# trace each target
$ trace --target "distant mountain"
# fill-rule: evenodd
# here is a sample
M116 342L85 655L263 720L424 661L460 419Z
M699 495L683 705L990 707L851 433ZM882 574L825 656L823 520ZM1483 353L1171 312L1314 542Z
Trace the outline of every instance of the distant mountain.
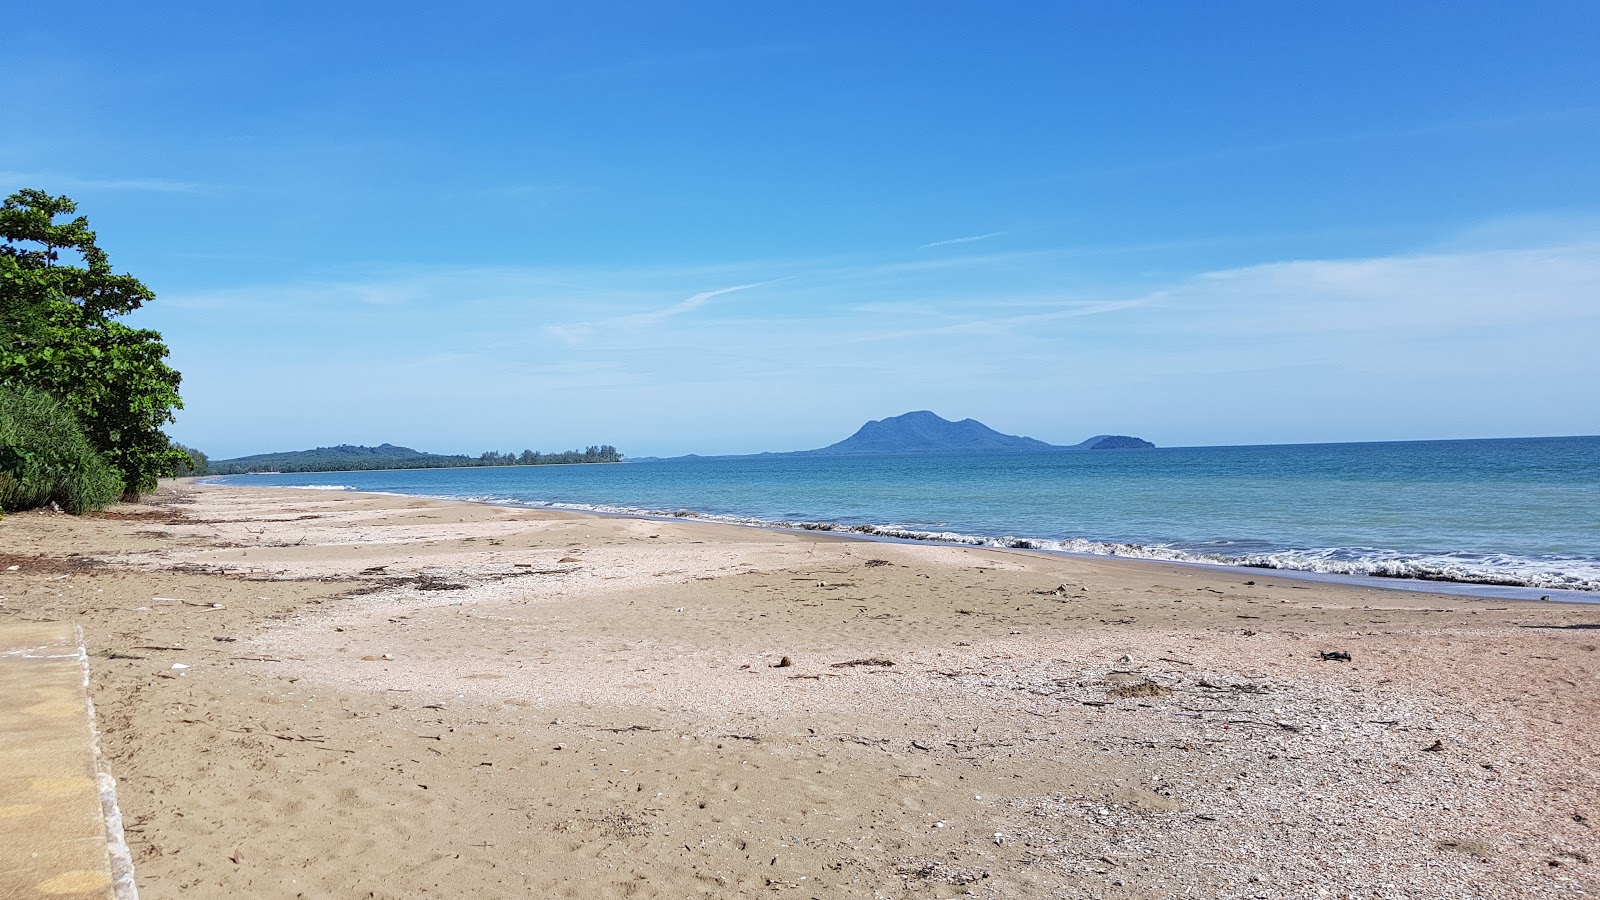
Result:
M527 450L520 454L489 452L478 457L434 454L385 443L376 447L343 445L306 450L263 454L220 460L210 460L205 474L219 475L275 472L318 472L432 468L619 462L622 457L613 446L605 445L557 453L543 453Z
M819 449L738 456L705 456L691 455L667 458L684 461L766 457L829 456L972 452L985 453L1053 452L1083 450L1116 450L1154 448L1154 444L1139 438L1122 435L1096 435L1076 445L1055 445L1029 437L1004 434L970 418L955 422L945 419L930 411L922 410L868 422L849 438ZM663 461L655 456L632 460L638 462Z
M849 438L820 449L800 452L809 455L847 455L901 453L984 452L1002 453L1071 450L1111 450L1151 448L1156 445L1139 438L1121 435L1098 435L1076 445L1055 445L1029 437L1004 434L970 418L955 422L945 419L930 411L921 410L867 423Z
M1003 434L971 418L954 423L924 409L885 419L869 421L850 437L829 446L808 452L817 455L947 452L1010 452L1055 450L1057 446L1033 438Z

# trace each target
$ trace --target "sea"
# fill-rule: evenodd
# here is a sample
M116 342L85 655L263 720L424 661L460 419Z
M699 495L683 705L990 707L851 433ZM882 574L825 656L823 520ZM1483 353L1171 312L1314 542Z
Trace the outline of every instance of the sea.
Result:
M211 482L392 493L609 514L705 520L758 527L826 531L884 540L929 542L1157 560L1249 570L1275 569L1286 575L1512 598L1600 601L1600 437L1581 437L1203 447L1058 452L696 458L604 464L225 476Z

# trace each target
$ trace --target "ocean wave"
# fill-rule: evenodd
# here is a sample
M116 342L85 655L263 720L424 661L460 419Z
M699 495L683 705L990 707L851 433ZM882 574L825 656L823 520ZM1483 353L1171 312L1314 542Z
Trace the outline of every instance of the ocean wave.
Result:
M1313 550L1292 550L1247 555L1229 564L1256 568L1297 570L1334 574L1560 590L1600 591L1600 561L1563 558L1534 559L1503 555L1440 554L1436 555L1410 554L1379 550L1353 551L1341 549L1317 549Z
M349 485L333 484L308 484L293 486L299 489L337 491L353 491L357 489Z
M985 536L952 531L934 531L901 525L818 521L793 521L682 510L658 510L599 504L499 500L495 502L616 515L687 519L746 526L848 534L888 539L1212 565L1310 572L1323 574L1404 579L1555 590L1600 591L1600 560L1562 557L1533 558L1499 554L1420 554L1370 548L1310 548L1241 553L1230 553L1162 544L1101 541L1083 538L1051 539L1011 536Z

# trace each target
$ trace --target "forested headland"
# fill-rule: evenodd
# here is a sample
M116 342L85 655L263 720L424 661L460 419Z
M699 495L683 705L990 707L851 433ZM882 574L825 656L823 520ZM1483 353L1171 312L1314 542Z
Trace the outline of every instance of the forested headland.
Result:
M204 470L192 473L216 475L282 472L325 472L400 469L603 463L619 463L623 456L612 445L592 445L584 449L546 453L527 449L520 453L489 451L477 456L433 454L385 443L376 447L343 445L300 451L262 454L207 462Z

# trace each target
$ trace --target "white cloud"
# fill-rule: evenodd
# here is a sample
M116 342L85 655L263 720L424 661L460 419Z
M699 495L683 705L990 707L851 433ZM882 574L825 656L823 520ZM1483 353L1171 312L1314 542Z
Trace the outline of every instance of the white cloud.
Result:
M672 305L644 312L613 316L595 321L561 324L548 324L543 327L545 332L570 346L574 346L586 338L599 332L620 328L640 328L656 325L674 317L698 310L717 297L764 286L774 282L757 282L700 292Z
M1368 258L1290 260L1216 270L1154 284L1066 285L1071 253L975 256L957 268L909 266L903 260L788 260L677 268L393 270L343 281L164 297L151 309L175 311L160 323L191 382L228 397L282 381L284 368L301 373L330 407L371 407L370 419L394 418L415 396L450 397L449 428L471 434L510 405L574 434L601 434L635 452L658 451L656 426L709 436L680 450L722 450L736 430L746 450L794 425L794 409L817 418L886 415L912 408L958 408L981 419L1008 415L1021 429L1054 439L1119 428L1167 442L1327 439L1592 432L1600 407L1584 372L1600 329L1600 240L1569 235L1539 246L1473 246ZM178 307L225 304L228 314L196 316ZM719 303L725 297L759 289L759 302ZM201 395L184 420L198 427L206 406ZM746 410L734 423L719 411Z
M1437 334L1539 322L1554 328L1564 323L1600 320L1600 305L1594 302L1600 287L1600 241L1585 241L1530 249L1492 250L1346 260L1314 260L1273 263L1209 273L1170 288L1160 307L1173 317L1171 326L1214 334L1327 336L1365 333L1377 337L1427 332Z
M0 183L14 184L18 187L35 187L48 192L89 190L94 191L179 193L204 193L216 188L202 183L156 178L119 178L87 177L41 172L2 171L0 175Z
M1049 305L1056 307L1050 311L1000 317L971 319L942 325L888 332L856 335L853 340L859 342L893 341L944 335L986 335L1000 337L1010 336L1020 329L1039 326L1058 321L1117 312L1149 304L1159 298L1160 293L1139 298L1098 302L1067 299L1058 299Z
M605 324L629 326L640 326L656 324L669 318L699 309L716 297L763 286L766 282L739 285L697 293L680 302L664 308L648 312L622 316L607 320Z
M926 249L978 242L1005 235L1006 232L1001 231L937 241L921 245L918 249Z

